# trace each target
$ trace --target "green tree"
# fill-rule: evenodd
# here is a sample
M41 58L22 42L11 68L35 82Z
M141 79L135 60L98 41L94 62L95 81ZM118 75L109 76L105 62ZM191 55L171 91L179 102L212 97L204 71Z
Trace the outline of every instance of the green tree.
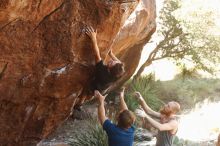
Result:
M197 21L190 22L183 19L176 19L180 17L178 17L175 12L181 8L181 0L165 0L163 7L159 15L159 23L157 33L160 39L161 38L144 63L139 69L135 75L134 80L140 77L141 73L143 72L146 67L151 65L153 61L162 59L167 58L173 59L177 64L181 64L184 60L189 61L195 65L195 68L204 70L212 73L211 63L218 63L220 54L219 56L220 51L219 47L220 37L212 34L207 31L210 27L210 26L214 26L214 19L208 16L212 14L208 11L203 13L202 17L194 16L197 20Z

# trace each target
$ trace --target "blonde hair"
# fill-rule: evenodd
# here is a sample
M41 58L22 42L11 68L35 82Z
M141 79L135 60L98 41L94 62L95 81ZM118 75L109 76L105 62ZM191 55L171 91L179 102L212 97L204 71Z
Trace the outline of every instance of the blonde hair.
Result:
M180 110L180 104L178 102L172 101L172 102L175 106L172 107L172 109L174 113L178 113Z

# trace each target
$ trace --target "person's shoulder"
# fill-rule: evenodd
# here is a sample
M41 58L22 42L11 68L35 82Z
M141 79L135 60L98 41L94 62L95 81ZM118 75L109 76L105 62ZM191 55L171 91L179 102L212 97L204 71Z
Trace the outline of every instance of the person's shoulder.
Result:
M116 125L112 123L110 119L106 119L103 124L103 127L109 126L113 126Z
M110 119L106 119L103 124L108 123L112 123Z
M101 61L97 62L95 66L97 70L101 71L102 72L107 72L107 67L104 63L102 59Z
M106 119L103 124L102 126L104 130L108 132L115 131L116 127L117 126L108 119Z
M101 61L96 62L96 66L101 66L99 65L104 66L104 64L103 60L99 60Z
M173 118L168 122L168 123L174 126L174 127L178 127L179 123L177 119Z

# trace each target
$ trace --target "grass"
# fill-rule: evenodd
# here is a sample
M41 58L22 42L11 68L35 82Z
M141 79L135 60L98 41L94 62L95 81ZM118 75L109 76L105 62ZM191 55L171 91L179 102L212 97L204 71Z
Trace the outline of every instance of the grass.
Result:
M85 132L81 134L76 136L74 140L70 141L69 140L69 145L72 146L108 146L108 140L107 135L103 129L102 127L97 120L92 119L87 121L89 126L88 131Z

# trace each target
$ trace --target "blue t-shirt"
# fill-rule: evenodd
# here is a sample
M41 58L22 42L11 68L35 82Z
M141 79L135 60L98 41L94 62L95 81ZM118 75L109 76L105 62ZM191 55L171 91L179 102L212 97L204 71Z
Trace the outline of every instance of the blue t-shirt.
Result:
M109 146L131 146L133 145L134 137L134 133L135 129L134 126L131 126L129 129L125 130L118 127L114 124L108 119L103 123L103 128L106 132L108 136L108 140Z

